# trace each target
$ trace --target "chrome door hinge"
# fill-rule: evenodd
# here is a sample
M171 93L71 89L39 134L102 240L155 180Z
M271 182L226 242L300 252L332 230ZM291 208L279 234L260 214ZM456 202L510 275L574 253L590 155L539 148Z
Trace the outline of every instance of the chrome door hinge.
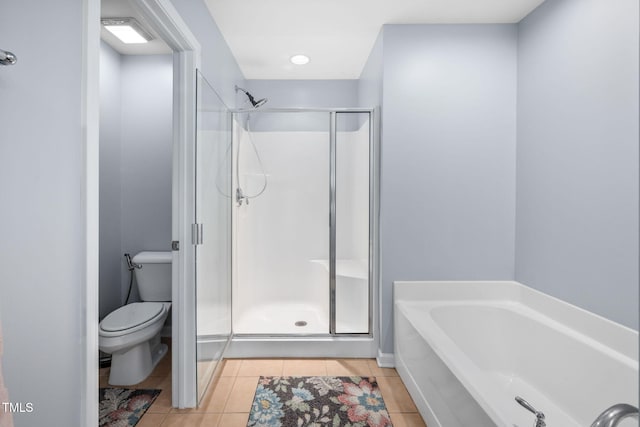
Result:
M203 244L203 224L199 223L196 223L192 224L192 244L195 245L199 245Z
M172 241L171 244L172 251L179 251L179 241Z

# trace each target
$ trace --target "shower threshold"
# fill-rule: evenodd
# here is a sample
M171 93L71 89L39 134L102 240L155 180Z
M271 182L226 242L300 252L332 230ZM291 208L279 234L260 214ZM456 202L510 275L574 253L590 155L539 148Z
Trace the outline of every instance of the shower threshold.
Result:
M328 335L306 336L285 335L279 336L255 335L234 335L225 355L226 358L269 358L273 357L286 358L369 358L377 357L377 342L373 337L368 335L332 336Z

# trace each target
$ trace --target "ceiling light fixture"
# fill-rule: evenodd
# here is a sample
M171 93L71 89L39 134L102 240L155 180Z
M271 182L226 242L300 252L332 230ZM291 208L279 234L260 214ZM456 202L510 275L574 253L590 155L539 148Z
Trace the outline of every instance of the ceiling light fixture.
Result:
M100 20L104 28L115 36L121 41L126 44L133 44L146 43L154 38L151 35L142 29L139 23L133 18L105 18Z
M290 58L290 62L291 62L296 65L304 65L308 63L309 63L310 59L308 56L302 54L299 54L295 55Z

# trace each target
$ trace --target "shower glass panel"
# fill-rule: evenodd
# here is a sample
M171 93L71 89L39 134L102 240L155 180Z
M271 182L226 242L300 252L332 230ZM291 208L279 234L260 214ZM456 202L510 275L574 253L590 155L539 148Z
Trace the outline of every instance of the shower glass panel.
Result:
M193 233L201 237L201 243L196 246L196 308L197 376L198 400L202 399L208 385L217 373L216 367L231 336L231 281L232 277L231 250L232 190L231 167L231 114L214 90L202 75L198 71L197 84L197 114L195 196L195 224L201 224L201 228Z
M370 114L359 112L337 112L336 117L336 186L336 214L335 307L335 332L339 334L369 334L371 324L369 312L370 300L369 274L370 232Z
M329 204L330 200L329 113L312 111L288 112L269 112L254 111L234 114L234 244L235 266L234 277L233 320L234 334L329 334Z

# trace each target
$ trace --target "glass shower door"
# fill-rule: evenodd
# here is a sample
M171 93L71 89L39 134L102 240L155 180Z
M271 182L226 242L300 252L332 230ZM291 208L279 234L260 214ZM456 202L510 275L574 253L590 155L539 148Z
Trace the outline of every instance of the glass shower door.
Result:
M202 75L198 72L197 81L197 114L195 194L195 216L193 231L196 242L196 310L197 374L198 402L202 399L207 387L216 373L216 368L231 337L231 278L232 274L231 255L231 159L231 114L215 91Z
M336 153L335 178L335 334L366 334L370 332L372 322L370 312L371 299L370 274L370 210L371 188L370 183L371 147L370 112L337 112L335 128L335 149Z

